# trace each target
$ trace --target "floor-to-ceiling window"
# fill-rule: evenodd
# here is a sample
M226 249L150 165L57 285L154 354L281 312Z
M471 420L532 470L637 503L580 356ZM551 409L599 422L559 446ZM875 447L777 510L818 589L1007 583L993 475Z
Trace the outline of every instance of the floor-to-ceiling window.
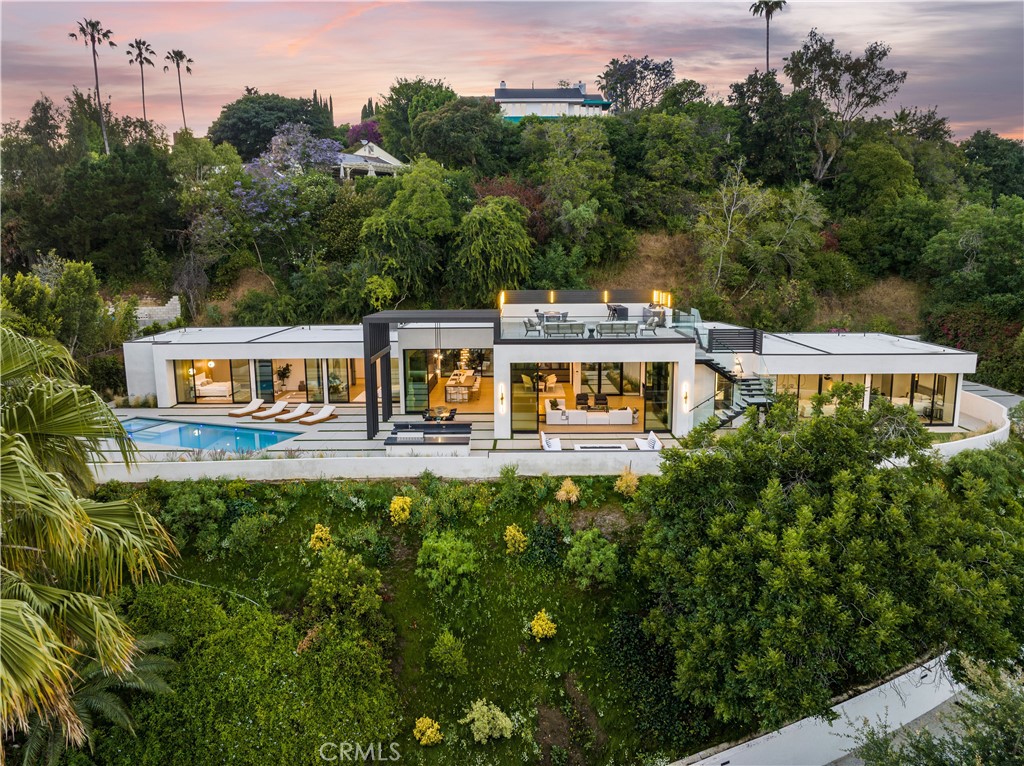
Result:
M192 359L190 360L176 360L173 365L177 403L220 404L251 401L251 395L248 376L248 360L208 359Z
M274 365L273 360L267 359L256 360L256 385L257 397L266 402L272 402L275 398L275 384Z
M246 403L251 401L252 395L249 360L245 359L234 359L230 361L232 385L232 394L234 402L239 403Z
M644 430L671 430L672 378L672 362L648 362L645 366L644 397Z
M510 367L511 395L511 420L513 432L525 432L534 433L538 432L539 406L539 393L537 389L538 364L533 363L512 363Z
M317 359L304 359L305 379L301 385L305 385L306 399L307 402L316 403L324 403L324 396L321 369L321 360Z
M405 389L406 412L411 413L425 410L429 405L430 375L430 352L422 349L408 349L404 351L405 361L405 377L404 381Z
M328 401L332 403L346 403L350 401L349 370L349 359L327 359L327 393Z
M174 374L176 393L176 399L178 403L195 403L194 369L192 360L178 360L174 362Z

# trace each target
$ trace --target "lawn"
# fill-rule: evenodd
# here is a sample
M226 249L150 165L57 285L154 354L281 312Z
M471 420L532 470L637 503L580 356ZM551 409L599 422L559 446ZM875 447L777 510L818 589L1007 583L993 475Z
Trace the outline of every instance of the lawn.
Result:
M413 485L400 486L386 482L314 482L283 485L202 482L207 493L178 503L174 495L197 488L166 484L145 490L182 541L183 555L174 575L213 588L227 605L248 598L279 615L298 621L318 558L307 544L317 523L330 528L333 544L358 555L382 573L383 610L395 633L384 649L391 665L400 719L394 727L404 763L443 764L585 764L663 762L704 746L708 730L687 723L671 692L670 661L638 629L646 597L628 570L642 520L632 517L626 499L611 488L615 479L579 478L580 498L574 505L553 499L562 479L509 477L492 485L442 482L428 476ZM433 591L415 569L424 534L449 529L474 546L478 569L448 596ZM618 580L609 586L582 588L563 565L574 532L593 526L618 544ZM498 705L514 724L511 737L478 744L460 719L478 698ZM447 678L429 655L440 632L447 629L464 642L468 673ZM438 721L444 740L439 746L421 747L412 736L414 722L423 715ZM213 530L197 521L195 507L218 495L232 497ZM529 621L543 608L558 626L554 637L537 641L529 632ZM412 518L395 526L387 510L394 494L413 497ZM239 542L238 519L270 511L274 521ZM530 538L524 553L508 554L504 538L505 528L516 523ZM191 507L185 524L179 511Z

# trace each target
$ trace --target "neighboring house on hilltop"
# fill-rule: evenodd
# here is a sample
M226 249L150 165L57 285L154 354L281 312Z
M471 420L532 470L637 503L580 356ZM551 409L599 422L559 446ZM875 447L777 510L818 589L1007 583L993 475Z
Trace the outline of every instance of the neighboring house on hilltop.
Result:
M504 80L494 92L494 99L501 107L504 119L517 122L526 116L535 115L547 119L552 119L569 116L602 116L607 114L612 104L600 94L587 95L585 83L579 82L572 88L507 88Z
M393 175L407 166L373 142L363 140L357 149L339 153L338 158L338 177L342 180L347 180L357 176Z

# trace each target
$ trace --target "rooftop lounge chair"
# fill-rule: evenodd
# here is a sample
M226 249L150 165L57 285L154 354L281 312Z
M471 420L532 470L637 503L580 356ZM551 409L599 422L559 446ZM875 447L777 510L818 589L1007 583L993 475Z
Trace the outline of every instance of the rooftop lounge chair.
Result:
M264 399L253 399L250 403L239 409L234 410L227 413L230 417L244 417L252 414L259 410L264 404Z
M276 416L275 420L278 422L290 422L306 416L312 406L308 403L300 403L295 410L288 414Z
M335 407L334 405L325 405L315 414L301 419L297 422L304 425L312 425L324 422L335 417L334 413Z
M549 437L543 432L539 433L542 449L545 451L561 451L562 449L560 438Z
M286 400L280 400L271 407L263 410L259 412L253 413L252 418L262 420L273 418L284 412L288 403Z

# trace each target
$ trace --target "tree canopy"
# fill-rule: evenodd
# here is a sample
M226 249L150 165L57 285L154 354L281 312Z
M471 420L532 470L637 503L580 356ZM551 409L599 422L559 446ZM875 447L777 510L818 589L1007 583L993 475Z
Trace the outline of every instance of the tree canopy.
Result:
M638 555L637 571L648 579L656 605L645 620L650 632L675 652L676 694L722 721L771 728L804 716L827 714L834 694L945 649L994 662L1013 660L1024 637L1024 615L1018 607L1024 594L1024 512L1011 487L992 478L995 465L1020 465L1020 455L996 455L989 466L971 455L944 468L920 451L929 442L913 411L878 399L867 412L861 408L863 388L842 384L816 399L813 417L797 421L793 402L782 396L762 425L753 417L736 432L709 444L699 428L686 446L698 449L666 452L661 475L642 486L636 506L651 516ZM822 415L825 404L835 404L835 415Z

